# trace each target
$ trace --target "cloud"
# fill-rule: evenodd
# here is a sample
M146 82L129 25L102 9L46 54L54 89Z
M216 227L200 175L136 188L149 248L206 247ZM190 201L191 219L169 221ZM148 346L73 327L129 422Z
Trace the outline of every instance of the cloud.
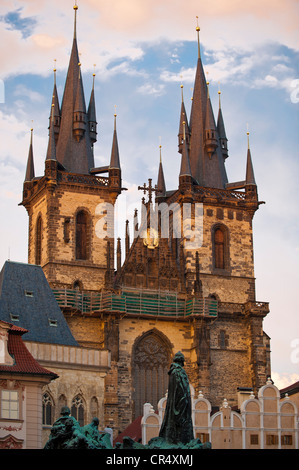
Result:
M165 86L161 84L157 85L153 85L152 83L147 83L137 88L137 92L142 94L149 95L160 96L164 93L165 89Z
M289 386L299 381L299 375L298 373L288 374L282 374L274 371L271 373L271 377L273 381L275 386L280 390Z
M142 57L141 43L157 43L163 38L174 42L196 40L195 25L195 17L199 16L201 31L201 42L211 50L224 54L218 58L219 69L222 65L228 75L230 65L245 69L252 66L245 57L240 66L230 62L229 55L231 51L254 51L257 45L275 43L279 42L298 51L297 21L298 17L298 4L296 0L276 1L265 0L261 2L257 0L246 3L236 0L221 2L214 0L199 5L197 0L189 0L187 13L182 14L183 6L181 0L129 0L116 0L112 5L103 0L87 0L79 6L77 21L78 37L82 54L82 65L92 70L95 62L100 69L103 62L106 66L117 57L124 57L133 61ZM57 58L57 66L66 69L73 31L73 12L69 3L56 0L36 2L32 0L15 0L13 12L10 1L1 1L0 12L0 39L2 44L9 44L9 48L1 48L1 78L24 73L36 73L47 76L52 70L53 58ZM180 59L175 55L170 60L176 62Z

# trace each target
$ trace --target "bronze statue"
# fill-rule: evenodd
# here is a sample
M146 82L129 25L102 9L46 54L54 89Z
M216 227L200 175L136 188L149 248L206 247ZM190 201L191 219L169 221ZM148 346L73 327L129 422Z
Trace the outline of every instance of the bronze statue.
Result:
M168 442L176 444L180 442L186 444L194 439L192 419L191 397L188 377L186 371L183 369L185 360L184 356L181 352L175 353L175 355L169 371L169 379L168 394L165 413L159 436L163 438Z

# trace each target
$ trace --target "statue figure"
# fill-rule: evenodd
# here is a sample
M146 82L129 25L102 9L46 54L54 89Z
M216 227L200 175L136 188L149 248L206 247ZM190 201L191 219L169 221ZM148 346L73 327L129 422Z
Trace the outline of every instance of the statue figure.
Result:
M165 413L162 425L160 430L159 437L163 438L168 442L175 444L180 443L186 444L194 439L193 426L192 422L191 399L188 377L183 367L185 360L184 356L181 352L175 353L175 356L168 372L169 376L168 394Z
M56 420L52 427L49 439L44 448L47 449L111 449L112 447L110 439L110 434L101 432L98 429L99 422L98 418L93 418L92 422L85 426L81 427L76 419L70 415L70 409L67 407L62 407L61 412L61 417Z

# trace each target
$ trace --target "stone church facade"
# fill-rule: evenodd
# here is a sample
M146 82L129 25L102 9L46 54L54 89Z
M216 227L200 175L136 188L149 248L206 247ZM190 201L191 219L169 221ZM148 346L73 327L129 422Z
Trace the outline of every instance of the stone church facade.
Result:
M196 394L202 391L213 407L220 407L225 397L231 407L237 405L237 387L249 387L256 393L270 374L270 340L263 330L263 320L269 311L269 304L256 300L253 249L253 217L260 204L254 175L249 140L245 176L243 181L228 183L224 162L228 156L227 138L220 104L216 123L209 95L209 87L204 74L199 46L191 114L188 120L182 95L181 110L179 116L178 151L181 155L181 165L177 188L170 190L165 185L163 165L161 160L156 185L140 186L146 196L142 199L143 220L136 214L134 223L137 235L132 237L126 225L125 258L121 264L121 245L106 228L113 223L113 207L122 190L121 169L115 117L110 162L106 167L95 168L93 148L97 140L97 122L93 87L88 108L85 103L75 28L69 66L61 106L54 81L49 127L49 140L43 177L35 176L32 141L30 145L22 203L29 215L29 238L28 263L41 266L67 321L72 334L81 347L109 351L111 356L110 368L104 380L104 415L101 422L112 427L116 435L143 413L143 404L149 401L155 408L167 389L169 365L175 352L182 351L185 356L187 374ZM150 232L150 215L155 204L161 209L156 215L155 229ZM169 235L163 236L163 223L169 216ZM57 380L50 385L55 389Z

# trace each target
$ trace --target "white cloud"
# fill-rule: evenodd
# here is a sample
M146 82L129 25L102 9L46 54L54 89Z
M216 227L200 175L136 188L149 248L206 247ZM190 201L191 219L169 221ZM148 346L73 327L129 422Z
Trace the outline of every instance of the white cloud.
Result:
M137 92L142 94L149 95L160 96L164 93L165 87L165 86L160 84L158 85L154 85L151 83L147 83L137 88Z
M276 372L271 372L271 377L273 381L275 386L280 390L289 386L299 381L299 375L298 373L288 374L283 374Z

